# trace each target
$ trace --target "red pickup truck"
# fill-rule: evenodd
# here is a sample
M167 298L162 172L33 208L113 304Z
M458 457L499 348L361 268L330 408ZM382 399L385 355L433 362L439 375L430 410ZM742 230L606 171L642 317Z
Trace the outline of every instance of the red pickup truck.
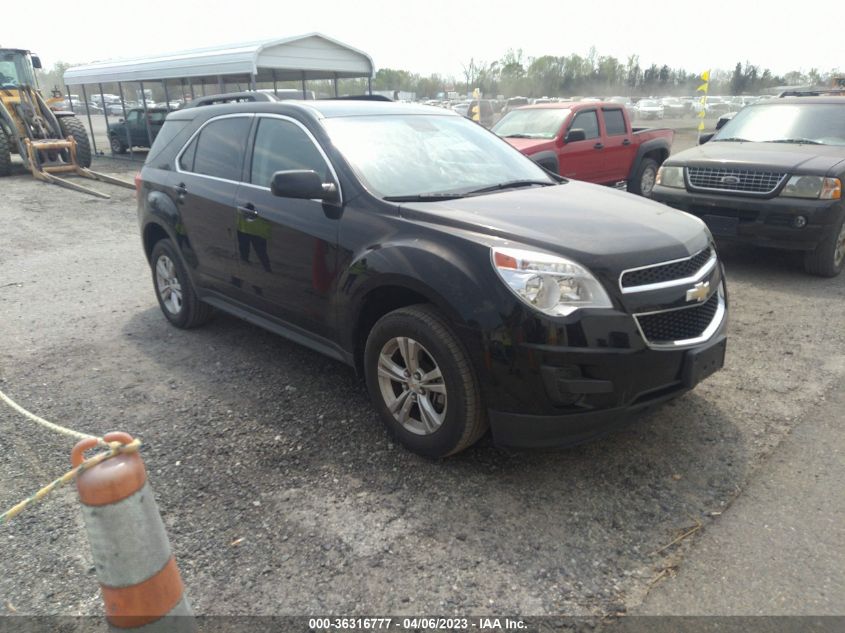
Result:
M658 167L669 156L674 131L669 129L634 128L625 109L619 104L592 101L550 103L521 107L506 114L491 130L523 153L545 168L564 177L624 188L633 193L650 197Z

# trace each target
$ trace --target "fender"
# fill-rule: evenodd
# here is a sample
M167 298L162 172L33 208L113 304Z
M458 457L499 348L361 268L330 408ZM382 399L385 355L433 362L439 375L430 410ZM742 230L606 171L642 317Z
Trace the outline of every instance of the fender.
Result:
M189 274L193 276L193 272L197 264L197 258L191 247L190 242L181 226L181 216L176 205L170 197L162 191L152 190L146 196L146 211L141 229L145 253L149 259L152 245L147 243L151 233L159 229L172 241L183 258Z
M477 243L477 249L484 252L479 256L467 241L461 239L464 249L450 248L441 239L437 242L424 239L404 240L381 245L358 254L338 279L339 311L352 316L343 326L340 334L344 349L354 349L358 325L367 299L380 288L399 287L412 291L424 297L439 309L457 326L483 323L488 326L500 321L499 315L485 307L492 305L489 297L495 274L491 265L488 273L478 270L477 262L489 260L486 246Z
M669 142L662 138L656 138L644 142L640 144L628 175L628 180L630 181L635 178L642 161L646 154L652 151L662 149L666 151L667 157L670 152L670 146Z

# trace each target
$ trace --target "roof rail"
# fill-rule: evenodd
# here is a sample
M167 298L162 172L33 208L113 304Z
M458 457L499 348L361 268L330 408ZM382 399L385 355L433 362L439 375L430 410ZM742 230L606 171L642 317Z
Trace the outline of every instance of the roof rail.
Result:
M259 101L266 102L274 102L279 100L273 94L251 91L244 91L242 92L237 92L203 96L197 97L185 104L181 109L210 105L216 105L228 103L243 102L255 102Z
M351 100L374 101L383 101L392 102L393 100L388 97L382 95L374 94L371 95L367 94L363 94L359 95L353 95L334 97L329 100Z
M790 90L784 91L778 94L778 98L791 97L820 96L845 96L845 88L838 89L803 90Z

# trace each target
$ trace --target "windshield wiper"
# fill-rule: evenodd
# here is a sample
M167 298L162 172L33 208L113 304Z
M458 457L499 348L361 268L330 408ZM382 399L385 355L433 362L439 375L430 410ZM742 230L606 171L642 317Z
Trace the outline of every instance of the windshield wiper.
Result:
M503 138L538 138L536 135L524 133L513 133L511 134L505 134Z
M727 138L721 138L713 139L713 142L755 142L745 138L737 137L729 137Z
M429 192L431 193L410 194L406 195L388 196L384 196L383 199L387 201L398 202L411 202L416 201L420 202L446 200L456 199L464 197L464 193L446 192Z
M805 144L822 145L823 143L812 139L806 138L785 138L781 139L776 139L765 141L772 143L786 143Z
M467 195L478 194L506 189L531 186L532 185L549 186L557 184L549 181L531 180L515 180L511 181L507 181L465 192Z

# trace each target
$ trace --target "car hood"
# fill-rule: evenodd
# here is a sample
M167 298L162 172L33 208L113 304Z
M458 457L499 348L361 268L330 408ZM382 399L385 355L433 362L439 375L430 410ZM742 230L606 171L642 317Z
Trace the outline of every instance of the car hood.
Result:
M671 157L666 163L673 165L703 166L765 170L767 169L790 172L797 170L806 173L827 174L845 160L845 146L803 145L780 143L725 142L711 142L681 152Z
M501 137L512 146L524 154L530 154L549 149L554 148L554 139L531 139L521 138Z
M568 257L611 279L616 279L622 270L690 256L706 247L710 238L704 224L693 216L641 197L604 187L576 181L569 181L556 186L526 188L441 202L402 203L399 215L409 220L435 224L489 236L492 244L534 247Z

